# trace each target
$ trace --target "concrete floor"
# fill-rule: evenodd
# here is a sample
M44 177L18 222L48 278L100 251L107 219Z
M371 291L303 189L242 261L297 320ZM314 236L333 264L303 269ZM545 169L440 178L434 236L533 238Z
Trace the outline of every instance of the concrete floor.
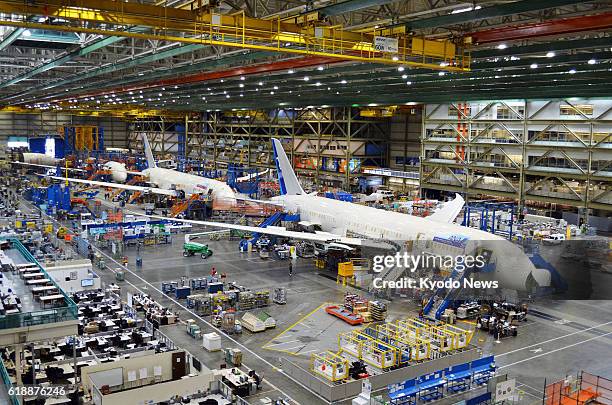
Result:
M205 261L197 256L186 258L181 255L182 235L174 235L173 244L142 248L143 264L141 269L135 266L136 249L125 251L130 259L125 282L120 283L123 296L129 291L145 291L163 304L172 307L179 312L181 319L195 318L205 334L212 330L208 317L201 318L191 313L179 302L163 295L160 290L162 281L178 280L181 276L200 277L209 274L211 266L228 274L228 281L235 281L254 290L282 286L287 288L288 304L283 306L274 304L265 310L277 320L277 329L255 334L246 331L240 336L223 336L222 347L238 347L243 349L244 364L263 373L265 385L262 395L272 398L287 397L299 404L320 404L325 403L282 372L282 363L288 359L306 367L310 353L327 350L337 351L336 333L351 328L315 311L324 303L342 303L345 288L318 274L311 260L300 260L294 268L294 276L289 278L287 262L272 260L262 261L256 254L238 253L237 242L220 241L208 242L215 254ZM519 337L505 339L497 345L489 334L478 332L472 342L482 347L484 354L496 354L496 362L500 371L516 378L527 403L541 399L544 381L554 381L583 370L612 379L612 301L542 301L529 305L532 312L525 323L519 326ZM172 338L178 346L188 350L210 368L218 367L222 360L220 353L209 354L201 348L201 342L197 342L187 335L181 325L164 327L163 332ZM416 315L419 307L409 302L393 302L389 309L389 319ZM114 272L108 270L98 272L105 283L115 282ZM118 262L111 263L108 256L105 261L113 268L121 267Z
M328 278L319 275L310 261L301 260L295 268L293 278L288 277L287 263L275 260L262 261L256 254L237 253L237 242L217 241L209 243L215 254L205 261L197 257L184 258L179 254L182 238L176 237L172 246L146 248L143 252L144 262L141 270L134 267L134 252L128 251L131 261L129 267L135 272L126 278L137 287L151 291L151 287L143 279L159 288L161 281L177 280L181 275L196 277L207 275L213 265L219 271L226 272L229 279L254 289L284 286L288 289L288 305L282 306L273 304L267 311L277 320L277 329L255 334L245 332L235 339L254 353L245 353L245 362L263 363L255 355L276 366L285 358L307 367L310 354L327 350L337 351L337 334L352 327L330 317L321 310L322 303L339 303L343 301L344 288ZM526 396L540 398L545 378L550 382L583 370L612 379L612 364L610 356L612 349L612 301L546 301L530 305L531 312L528 321L519 326L519 337L505 339L497 345L489 334L478 332L472 342L482 347L484 354L496 354L498 369L517 379ZM317 403L317 399L274 370L274 383L300 403ZM418 309L414 304L393 302L390 307L389 319L416 315ZM602 356L607 357L607 361L602 361Z

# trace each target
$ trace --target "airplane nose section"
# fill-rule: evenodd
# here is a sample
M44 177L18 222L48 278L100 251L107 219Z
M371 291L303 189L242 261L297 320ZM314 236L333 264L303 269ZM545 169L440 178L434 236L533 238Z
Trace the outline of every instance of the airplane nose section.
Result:
M545 269L535 268L534 268L531 273L532 276L539 286L544 287L550 286L551 284L551 275L549 271Z
M127 174L125 171L117 170L113 170L112 173L112 177L113 181L121 183L124 183L127 179Z

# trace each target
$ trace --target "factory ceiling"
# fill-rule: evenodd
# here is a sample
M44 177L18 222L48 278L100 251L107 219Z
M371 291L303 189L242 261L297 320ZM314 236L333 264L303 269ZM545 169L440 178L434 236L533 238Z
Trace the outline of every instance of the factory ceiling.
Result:
M96 111L146 109L177 111L198 111L218 109L282 108L333 105L377 105L520 98L608 97L612 95L612 36L612 1L547 0L493 1L427 0L402 1L378 0L308 1L242 0L222 1L211 9L194 9L199 2L183 0L127 2L42 0L33 5L22 1L0 0L0 106L16 110L79 110ZM372 47L374 37L398 38L398 51L376 52ZM427 45L442 44L443 50L435 50Z

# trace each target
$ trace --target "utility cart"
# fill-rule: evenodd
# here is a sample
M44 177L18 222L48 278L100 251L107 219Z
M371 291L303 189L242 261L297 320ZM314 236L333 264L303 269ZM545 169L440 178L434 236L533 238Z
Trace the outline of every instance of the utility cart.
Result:
M203 260L213 255L213 251L207 245L195 242L189 242L183 244L183 256L186 257L192 256L196 254L200 255Z
M201 330L199 326L196 323L194 319L190 319L186 321L186 328L187 332L191 337L195 339L199 339L201 336Z

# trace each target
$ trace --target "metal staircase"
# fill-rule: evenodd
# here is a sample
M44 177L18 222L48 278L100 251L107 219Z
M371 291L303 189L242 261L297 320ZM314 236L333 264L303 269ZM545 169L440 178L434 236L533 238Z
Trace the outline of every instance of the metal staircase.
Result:
M177 203L172 206L169 216L174 218L184 212L190 207L193 202L197 201L200 197L198 194L192 194L188 199Z
M140 176L135 176L125 184L130 185L136 185L137 183L141 183L144 179ZM126 192L126 189L118 189L111 195L110 200L112 201L120 195L125 192Z
M450 275L444 280L446 281L451 280L459 282L459 288L438 288L423 309L423 313L428 319L439 320L446 309L456 297L461 289L463 288L463 279L467 277L471 272L471 268L467 268L460 270L454 269Z
M265 228L269 226L274 226L280 223L285 217L285 213L281 212L277 212L272 215L264 220L258 227ZM250 241L252 245L255 245L256 243L262 235L261 233L255 233Z

